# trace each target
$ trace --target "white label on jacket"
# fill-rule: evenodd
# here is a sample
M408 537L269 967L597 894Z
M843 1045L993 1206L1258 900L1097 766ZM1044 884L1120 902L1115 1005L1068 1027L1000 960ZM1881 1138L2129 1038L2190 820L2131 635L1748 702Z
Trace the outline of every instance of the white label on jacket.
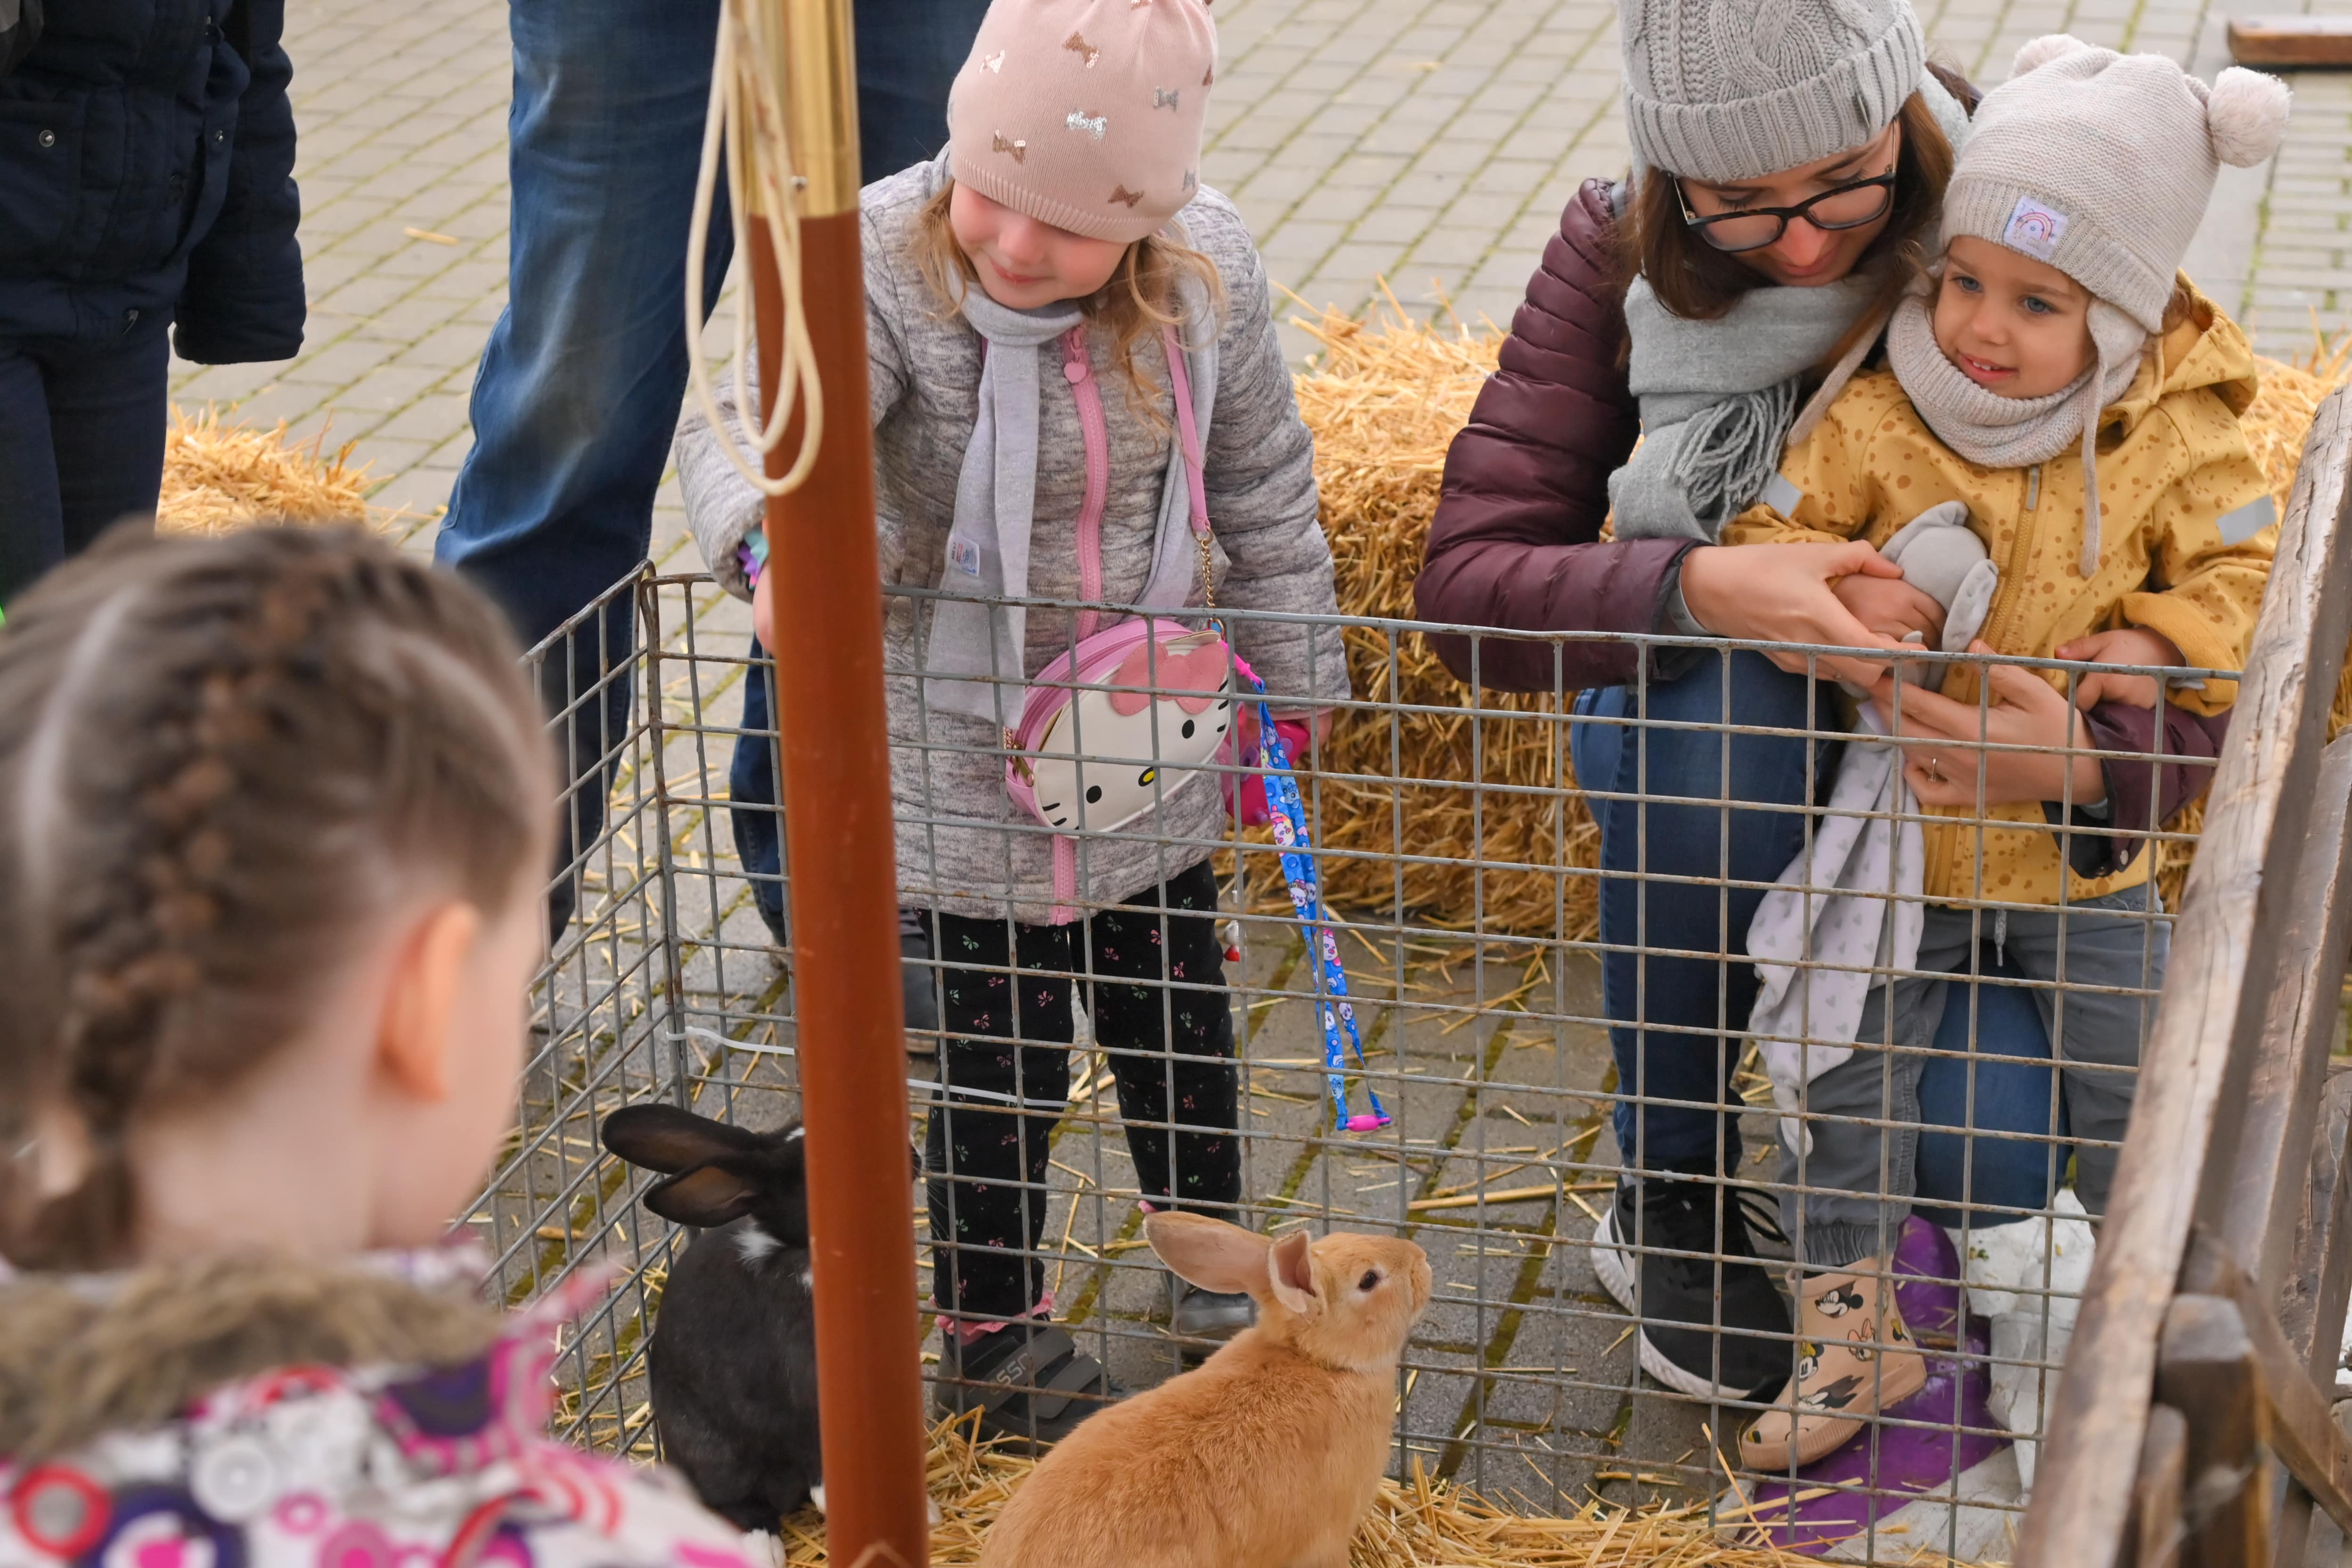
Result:
M1796 510L1804 499L1803 494L1785 477L1776 473L1765 486L1759 499L1784 518L1793 518Z
M949 557L951 565L965 575L976 578L980 576L982 569L982 552L978 543L971 539L951 537L949 542Z

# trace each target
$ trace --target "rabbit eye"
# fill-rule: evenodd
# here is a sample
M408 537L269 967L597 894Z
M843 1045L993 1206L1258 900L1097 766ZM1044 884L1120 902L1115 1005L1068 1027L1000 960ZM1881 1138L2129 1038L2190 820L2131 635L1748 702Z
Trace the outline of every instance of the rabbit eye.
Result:
M1360 1292L1368 1293L1374 1289L1381 1282L1382 1275L1376 1269L1368 1269L1359 1281L1358 1289Z

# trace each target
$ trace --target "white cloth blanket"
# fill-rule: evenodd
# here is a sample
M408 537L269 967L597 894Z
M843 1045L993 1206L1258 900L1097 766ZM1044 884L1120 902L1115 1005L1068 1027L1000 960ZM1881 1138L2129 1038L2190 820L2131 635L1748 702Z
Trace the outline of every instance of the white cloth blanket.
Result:
M1748 1024L1771 1083L1783 1140L1799 1153L1810 1151L1810 1136L1797 1114L1802 1085L1851 1058L1869 991L1889 972L1916 968L1924 924L1924 832L1917 803L1904 780L1901 748L1872 737L1886 733L1866 706L1840 761L1830 801L1811 839L1764 896L1749 928L1747 949L1761 981ZM1906 579L1939 600L1947 613L1940 651L1963 652L1984 626L1998 584L1998 571L1971 531L1964 505L1950 501L1923 513L1889 540L1881 553L1905 566Z

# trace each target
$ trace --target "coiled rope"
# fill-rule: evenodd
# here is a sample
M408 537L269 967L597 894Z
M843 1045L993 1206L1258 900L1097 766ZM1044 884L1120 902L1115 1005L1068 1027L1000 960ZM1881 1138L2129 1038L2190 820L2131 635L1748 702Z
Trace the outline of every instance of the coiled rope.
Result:
M809 338L803 275L799 198L804 182L793 174L782 85L773 66L781 53L768 31L782 25L776 7L750 0L722 0L707 119L686 262L686 306L691 386L726 458L757 488L770 497L790 493L807 478L819 449L823 432L823 399ZM708 233L721 159L726 164L735 255L747 258L753 206L763 222L779 267L784 306L777 396L746 448L720 416L709 367L698 347L704 322L704 279ZM745 380L752 349L753 290L747 283L738 290L731 356L737 403L749 430L751 411L759 405ZM780 445L795 407L805 409L797 455L782 477L770 478L765 460Z

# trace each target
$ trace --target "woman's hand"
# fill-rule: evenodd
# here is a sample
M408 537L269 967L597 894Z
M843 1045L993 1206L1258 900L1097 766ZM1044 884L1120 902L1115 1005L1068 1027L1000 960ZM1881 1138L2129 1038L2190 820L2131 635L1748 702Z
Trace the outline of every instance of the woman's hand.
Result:
M2066 698L2033 670L1999 663L1986 668L1991 703L1985 710L1910 685L1901 690L1898 741L1905 748L1906 782L1923 805L1969 806L2067 800L2077 805L2095 805L2106 798L2104 777L2086 723ZM1869 694L1881 722L1895 730L1895 685L1891 676L1880 679ZM1983 752L1977 749L1981 718L1981 741L1993 744L2053 748L2049 752ZM1969 646L1970 654L1990 654L1995 650L1979 639ZM2055 748L2078 747L2082 755L2058 755Z
M1683 555L1681 589L1690 615L1712 635L1753 642L1901 648L1899 638L1876 632L1844 602L1836 585L1859 579L1887 580L1901 588L1901 569L1864 542L1834 544L1811 542L1694 549ZM1887 668L1884 662L1824 656L1811 662L1820 674L1868 686L1882 679ZM1807 673L1810 656L1800 653L1767 653L1776 665L1793 673Z
M2088 662L2152 666L2179 666L2184 658L2177 645L2162 635L2141 627L2126 627L2092 634L2071 641L2053 649L2054 658ZM2156 677L2095 671L2078 678L2074 694L2076 707L2086 710L2103 701L2115 701L2153 710L2163 696Z

